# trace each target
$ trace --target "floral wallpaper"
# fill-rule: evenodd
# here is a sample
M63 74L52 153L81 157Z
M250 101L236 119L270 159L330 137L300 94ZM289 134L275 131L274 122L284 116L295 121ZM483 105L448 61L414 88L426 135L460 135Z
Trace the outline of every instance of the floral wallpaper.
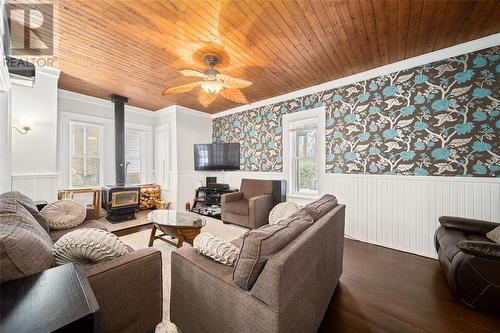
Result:
M245 171L283 171L281 115L326 106L326 171L332 173L353 173L500 177L500 92L498 78L500 74L500 47L495 47L345 86L230 115L215 118L213 122L213 142L240 142L242 148L241 169Z

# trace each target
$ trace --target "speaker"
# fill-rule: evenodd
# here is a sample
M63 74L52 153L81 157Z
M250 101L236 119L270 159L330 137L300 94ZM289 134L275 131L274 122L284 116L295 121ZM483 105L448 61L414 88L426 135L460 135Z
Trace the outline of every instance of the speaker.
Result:
M212 184L217 183L217 177L206 177L206 186L208 186L208 184Z
M282 202L286 202L286 181L284 180L273 180L273 206L274 206Z

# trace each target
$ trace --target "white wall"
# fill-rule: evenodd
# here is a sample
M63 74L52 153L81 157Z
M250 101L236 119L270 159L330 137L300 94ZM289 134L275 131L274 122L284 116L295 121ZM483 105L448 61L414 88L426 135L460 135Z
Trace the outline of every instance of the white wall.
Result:
M59 130L60 136L58 145L59 167L61 171L59 185L62 189L70 187L70 164L70 122L75 121L95 124L103 128L103 184L115 184L115 157L114 150L115 146L114 135L114 107L112 102L107 100L92 97L63 90L59 90L58 93L60 121L59 122ZM143 130L146 134L145 179L146 183L154 181L154 168L153 164L154 150L153 132L155 123L155 115L150 111L125 105L125 127Z
M25 136L14 130L12 130L12 158L11 162L12 178L12 189L21 191L34 199L45 199L50 200L55 199L58 180L57 151L58 130L57 87L59 76L59 70L44 68L37 68L35 82L33 87L29 87L13 84L11 94L12 125L20 128L20 122L23 118L27 118L34 123L31 130Z
M212 139L212 123L211 116L205 113L178 106L172 106L156 112L156 133L168 126L169 136L168 142L160 142L157 137L155 144L157 150L167 146L169 150L169 161L170 175L168 184L160 184L162 189L162 197L170 201L172 208L183 210L186 202L193 203L197 181L204 180L206 174L194 171L194 160L193 145L197 143L210 143ZM162 166L157 162L157 171Z
M10 105L9 92L5 91L0 91L0 193L6 192L11 190L11 114Z

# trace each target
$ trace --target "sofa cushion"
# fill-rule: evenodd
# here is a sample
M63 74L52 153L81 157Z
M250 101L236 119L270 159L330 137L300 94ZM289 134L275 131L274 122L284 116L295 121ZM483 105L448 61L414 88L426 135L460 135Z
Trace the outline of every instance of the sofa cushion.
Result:
M25 207L29 212L42 227L46 232L49 232L49 226L48 221L38 210L35 204L32 199L21 193L17 191L13 191L11 192L6 192L0 195L0 199L5 198L10 198L15 200Z
M272 194L273 190L273 180L266 180L246 179L242 179L240 191L243 193L244 199L248 200L250 198L262 195L268 195Z
M42 209L42 213L47 219L49 223L50 229L67 229L78 226L85 220L87 213L86 207L74 200L68 199L64 199L49 204Z
M52 241L47 233L28 211L24 206L17 202L17 200L10 198L0 199L0 283L30 275L43 271L52 267L54 263L54 258L52 254Z
M234 266L238 256L239 252L239 247L237 247L230 242L225 241L218 238L210 233L202 232L195 238L193 242L193 246L197 253L208 257L225 265L230 266Z
M100 229L105 231L109 231L108 230L106 226L103 222L96 220L86 220L81 224L75 227L67 229L62 229L50 230L49 234L53 242L55 242L64 235L72 231L84 228L89 228Z
M225 211L231 213L247 216L249 215L249 201L247 200L236 200L238 201L234 201L226 203L225 202L224 209Z
M53 252L57 265L61 265L67 263L73 263L81 265L95 264L101 262L115 258L125 254L131 252L131 248L125 245L118 237L111 233L100 229L82 228L70 232L62 236L53 246Z
M318 220L329 211L338 205L338 201L336 197L330 194L326 194L319 199L309 204L302 208L303 212L304 211L312 217L313 217L314 221Z
M480 235L474 234L470 234L457 229L444 228L437 231L437 238L439 245L443 250L445 255L449 262L452 262L455 256L461 249L457 246L460 242L465 240L483 242L489 240L485 237Z
M494 259L500 259L500 244L492 242L486 241L476 241L464 240L458 243L458 248L467 253L474 255L481 256Z
M500 226L494 229L486 234L486 237L492 241L496 243L500 243Z
M250 290L261 272L270 256L279 251L298 236L314 222L311 216L303 211L299 211L288 218L279 222L278 224L270 225L265 225L257 229L251 230L244 235L243 242L238 260L233 271L233 279L236 285L246 290Z

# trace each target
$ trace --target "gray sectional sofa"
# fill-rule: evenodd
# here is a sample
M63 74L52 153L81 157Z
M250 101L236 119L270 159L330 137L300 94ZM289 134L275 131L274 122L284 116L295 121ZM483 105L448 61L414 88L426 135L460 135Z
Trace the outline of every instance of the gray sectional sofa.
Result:
M335 197L328 195L304 208L289 219L283 221L277 226L266 225L248 232L239 241L241 245L239 258L234 268L223 265L199 254L191 247L184 247L173 251L171 261L171 304L170 311L171 321L176 324L182 333L209 332L224 333L228 332L249 333L299 333L316 332L319 326L342 273L345 213L345 206L337 203Z

